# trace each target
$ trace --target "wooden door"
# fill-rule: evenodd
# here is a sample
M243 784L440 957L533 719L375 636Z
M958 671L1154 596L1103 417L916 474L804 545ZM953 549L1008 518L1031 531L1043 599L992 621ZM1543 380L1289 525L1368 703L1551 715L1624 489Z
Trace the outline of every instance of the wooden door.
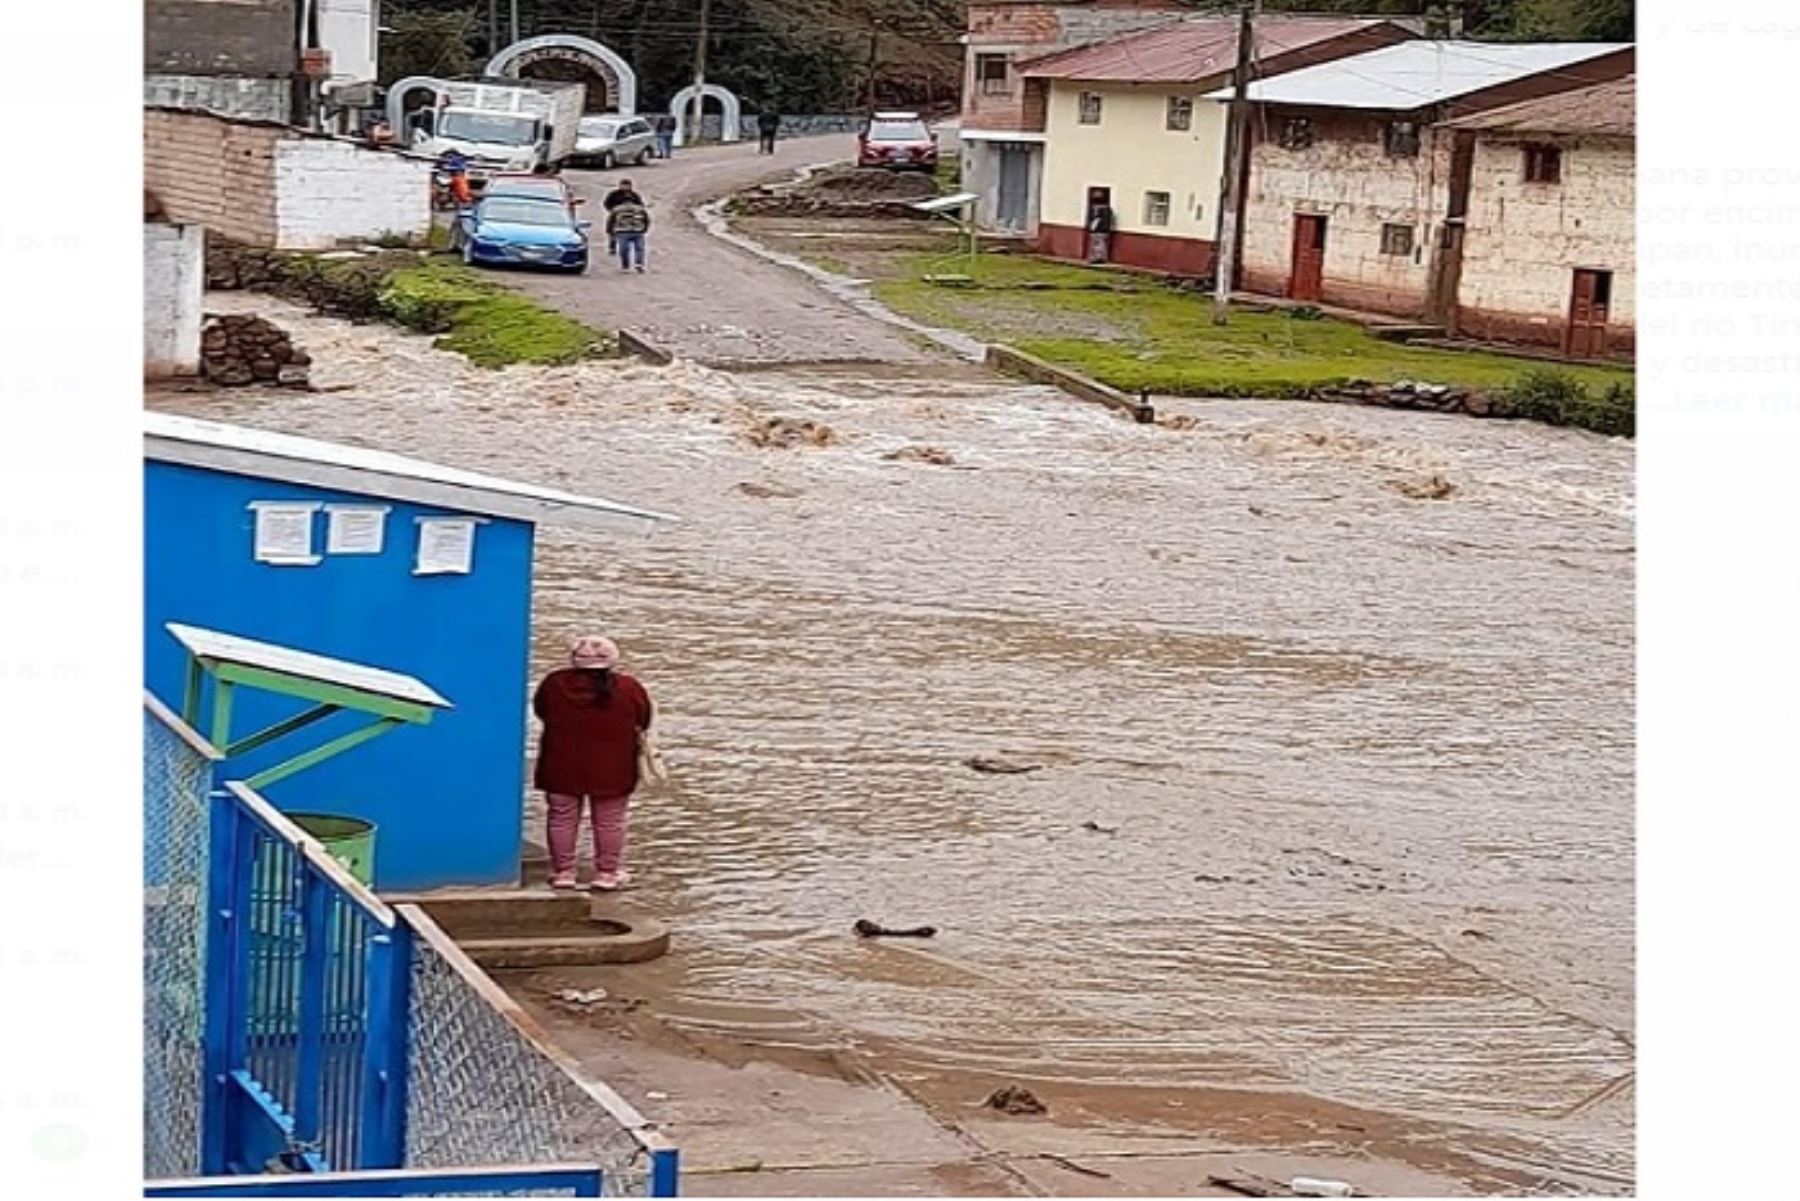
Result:
M1326 216L1314 214L1296 214L1293 230L1292 257L1288 295L1292 299L1317 302L1321 297L1327 222Z
M1572 356L1589 357L1602 357L1607 351L1607 328L1613 272L1603 270L1576 269L1574 273L1565 342L1565 351Z

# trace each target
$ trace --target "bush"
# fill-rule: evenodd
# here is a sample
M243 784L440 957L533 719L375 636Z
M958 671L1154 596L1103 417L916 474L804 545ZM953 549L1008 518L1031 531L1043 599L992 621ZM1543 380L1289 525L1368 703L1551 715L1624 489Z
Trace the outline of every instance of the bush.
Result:
M1533 368L1522 373L1500 394L1497 415L1534 420L1553 425L1575 427L1615 436L1635 436L1635 397L1633 384L1617 381L1596 397L1583 383L1564 371L1550 368Z

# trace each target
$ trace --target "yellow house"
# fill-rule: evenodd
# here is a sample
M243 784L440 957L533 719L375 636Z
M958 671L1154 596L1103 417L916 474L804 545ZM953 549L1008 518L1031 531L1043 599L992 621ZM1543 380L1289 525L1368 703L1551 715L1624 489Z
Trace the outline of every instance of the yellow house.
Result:
M1238 21L1234 16L1189 19L1021 64L1027 84L1044 89L1044 156L1034 246L1040 253L1077 260L1089 258L1089 217L1099 205L1111 209L1113 230L1106 248L1107 261L1181 275L1204 276L1212 274L1226 159L1228 105L1206 95L1231 81L1237 58ZM1414 36L1398 24L1366 19L1273 17L1256 19L1254 33L1258 72L1265 76L1391 44Z

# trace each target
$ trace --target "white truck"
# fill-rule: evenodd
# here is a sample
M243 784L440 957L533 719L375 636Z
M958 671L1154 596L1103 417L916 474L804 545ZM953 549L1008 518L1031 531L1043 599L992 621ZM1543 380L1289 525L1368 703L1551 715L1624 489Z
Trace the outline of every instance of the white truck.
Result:
M470 179L479 183L495 173L557 169L574 152L579 122L585 107L584 84L527 80L458 81L414 78L390 95L390 108L402 109L406 95L423 88L433 93L430 106L390 113L389 122L396 131L405 130L406 143L413 152L435 158L455 149L468 159Z

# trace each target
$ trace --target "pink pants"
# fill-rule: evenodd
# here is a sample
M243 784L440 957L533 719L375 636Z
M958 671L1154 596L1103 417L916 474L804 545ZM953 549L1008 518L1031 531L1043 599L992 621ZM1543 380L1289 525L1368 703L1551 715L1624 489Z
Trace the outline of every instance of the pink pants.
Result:
M627 809L630 797L583 797L546 793L548 807L547 840L553 875L572 874L576 866L576 851L584 799L590 804L596 872L615 873L620 870L627 839Z

